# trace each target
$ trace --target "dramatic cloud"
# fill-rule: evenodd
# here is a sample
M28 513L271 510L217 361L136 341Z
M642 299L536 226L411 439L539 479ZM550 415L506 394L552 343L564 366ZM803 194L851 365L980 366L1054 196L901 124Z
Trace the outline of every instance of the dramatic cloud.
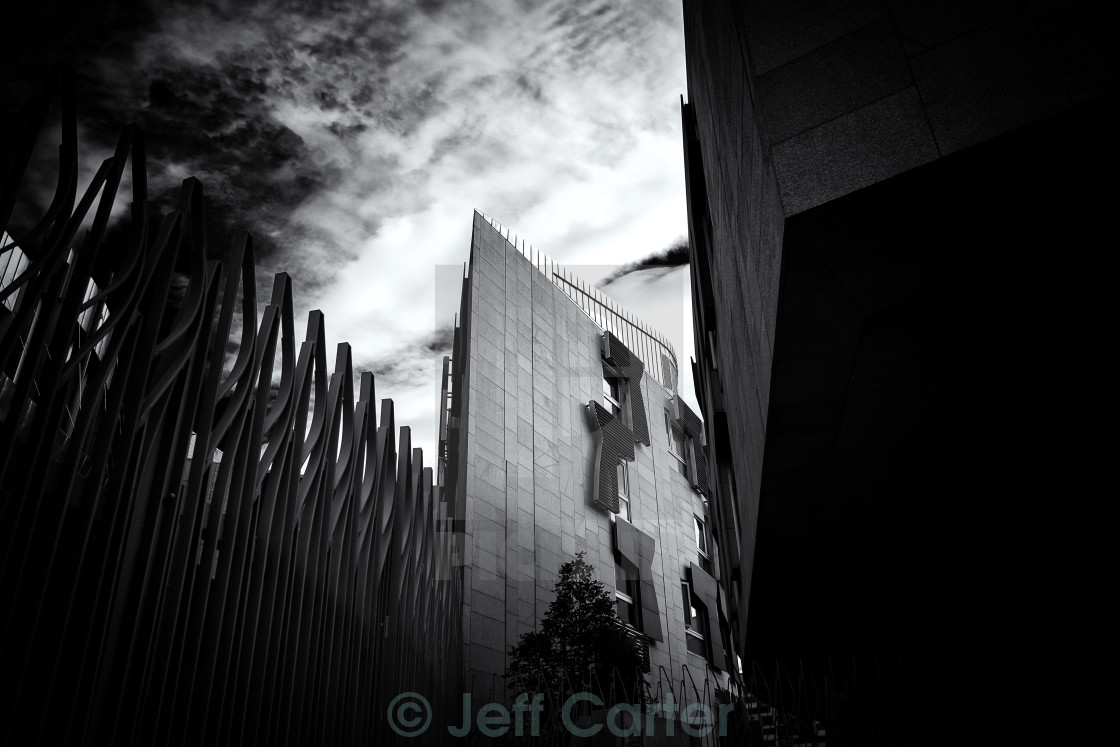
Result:
M5 113L34 89L49 62L66 60L79 72L83 144L92 167L110 151L121 124L136 121L146 128L152 191L165 206L186 176L197 176L205 186L210 250L223 251L238 228L255 236L261 307L277 270L292 274L298 314L322 308L330 341L349 340L356 360L377 374L377 396L395 398L399 423L414 425L414 441L433 450L436 373L447 348L446 318L438 320L432 268L467 261L474 208L493 216L564 265L632 266L651 250L686 233L678 95L685 89L679 0L524 0L332 2L280 0L147 3L119 0L95 11L80 5L23 10L15 27L29 30L14 39L15 74L0 92Z
M450 356L452 350L454 329L450 326L445 326L418 340L414 344L398 348L398 354L387 360L373 360L356 364L359 370L368 370L373 372L382 386L387 386L391 389L411 386L415 381L425 379L429 374L429 368L434 357Z

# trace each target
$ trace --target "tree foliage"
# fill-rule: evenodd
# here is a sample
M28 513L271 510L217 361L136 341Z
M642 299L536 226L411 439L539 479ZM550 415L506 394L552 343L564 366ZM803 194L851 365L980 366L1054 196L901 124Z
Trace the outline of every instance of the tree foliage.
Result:
M588 692L596 694L607 704L622 702L643 702L645 683L641 673L642 657L638 643L622 620L616 615L613 595L594 576L594 568L585 561L581 551L575 559L561 565L553 599L537 630L523 634L510 651L510 665L507 671L508 691L512 694L542 692L561 703L571 693Z

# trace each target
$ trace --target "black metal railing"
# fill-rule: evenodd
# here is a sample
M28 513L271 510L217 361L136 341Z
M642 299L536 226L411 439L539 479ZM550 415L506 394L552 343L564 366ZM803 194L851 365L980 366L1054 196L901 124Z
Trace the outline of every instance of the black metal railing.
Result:
M374 744L387 739L384 704L402 690L422 693L438 714L454 712L461 690L458 575L445 571L452 558L451 534L436 531L446 510L406 426L397 433L392 400L382 400L378 419L373 374L362 372L356 393L349 345L338 345L330 369L322 313L311 312L302 342L296 339L290 278L278 274L262 317L258 320L252 238L242 233L220 252L203 243L202 184L186 179L173 210L156 223L147 197L143 132L128 127L81 197L78 193L77 123L71 77L63 71L24 112L7 139L16 157L0 188L0 227L10 234L0 253L6 272L0 294L0 655L0 742L7 744ZM62 130L57 187L49 208L25 231L8 224L48 110L60 102ZM131 216L110 215L123 184L131 186ZM106 231L110 221L123 220L127 230Z

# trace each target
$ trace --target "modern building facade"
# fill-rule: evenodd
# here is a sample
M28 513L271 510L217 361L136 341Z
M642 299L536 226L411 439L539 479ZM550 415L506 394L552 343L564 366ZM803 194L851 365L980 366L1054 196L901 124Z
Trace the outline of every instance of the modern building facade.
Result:
M683 110L690 224L698 392L708 433L715 504L735 507L741 520L729 580L731 618L743 659L766 680L783 666L861 713L887 744L910 742L946 724L946 692L957 708L1007 714L1006 701L1042 657L1011 644L1006 631L1050 638L1034 626L1033 598L1067 595L1044 580L1078 554L1064 520L1045 509L1055 496L1092 489L1080 465L1095 448L1076 435L1103 382L1091 361L1104 336L1102 275L1094 249L1106 234L1115 188L1084 188L1118 167L1112 120L1118 83L1114 19L1101 8L1082 3L808 2L685 1L688 101ZM1039 541L1057 551L1039 555Z
M441 433L442 485L464 539L463 634L467 687L479 700L512 698L502 685L508 652L522 634L535 629L551 600L559 566L582 552L606 586L615 590L618 611L648 651L650 694L656 701L672 689L677 700L700 701L727 690L735 656L717 580L722 572L710 507L703 428L676 392L677 355L666 340L601 293L525 245L495 223L476 213L453 353L446 365Z

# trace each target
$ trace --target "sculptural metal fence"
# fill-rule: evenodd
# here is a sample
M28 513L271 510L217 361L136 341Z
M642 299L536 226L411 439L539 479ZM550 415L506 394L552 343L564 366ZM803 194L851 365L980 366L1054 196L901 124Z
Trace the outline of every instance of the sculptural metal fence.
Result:
M372 744L387 737L383 704L400 690L421 692L438 715L456 709L460 692L459 575L450 569L454 535L444 531L447 508L405 426L397 437L392 400L382 400L378 418L373 374L362 372L356 397L349 345L339 344L330 370L322 313L311 312L303 342L296 342L290 277L277 274L269 303L258 321L252 239L242 233L220 252L204 244L202 184L187 178L174 209L158 223L149 214L143 132L128 127L83 194L78 194L77 122L73 84L64 71L23 112L8 140L15 155L0 192L0 227L7 228L33 148L56 98L62 120L58 184L51 204L32 228L5 237L0 257L0 501L0 675L10 696L0 701L0 741L9 744ZM131 212L125 231L107 231L126 167L131 169ZM240 325L235 356L226 356L227 340Z

